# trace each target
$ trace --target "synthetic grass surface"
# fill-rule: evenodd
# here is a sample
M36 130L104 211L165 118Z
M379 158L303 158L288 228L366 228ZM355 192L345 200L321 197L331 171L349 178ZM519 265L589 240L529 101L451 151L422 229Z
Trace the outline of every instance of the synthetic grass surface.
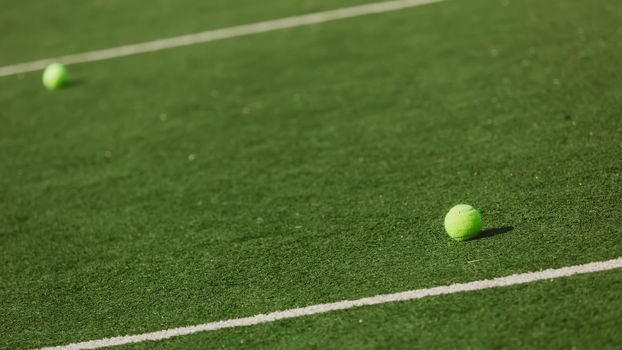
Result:
M618 349L622 336L618 333L620 304L619 291L622 286L622 271L608 272L524 285L389 304L283 321L256 326L210 332L158 342L148 342L118 347L119 350L158 349L340 349L503 349L507 348L526 349Z
M0 247L1 348L21 349L163 329L308 305L614 258L620 255L621 122L622 80L619 71L622 6L617 2L516 1L509 4L486 0L450 1L425 7L90 64L71 66L75 84L53 94L42 89L39 74L0 78ZM508 232L465 243L452 242L441 229L444 212L458 202L468 202L482 211L485 228L513 228ZM618 274L611 273L590 293L581 293L585 307L597 307ZM506 292L485 307L507 308L516 301ZM522 298L540 299L541 288L520 287ZM449 324L462 320L456 313L431 313ZM400 335L398 327L385 326L375 339ZM530 337L533 322L521 322L514 332ZM544 313L544 326L560 321L555 313ZM356 312L388 312L400 306L385 306ZM496 335L482 332L480 343L495 342ZM592 321L569 318L570 329ZM542 309L556 308L556 299L544 299ZM620 303L610 303L610 313L622 313ZM460 301L464 295L445 307L465 308Z
M94 1L66 0L29 1L15 0L3 0L0 15L0 32L2 36L0 43L0 65L5 65L65 55L90 50L103 49L132 43L165 38L229 26L249 23L373 2L369 0L216 0L203 1L193 0L152 0L148 2L137 0L116 0Z

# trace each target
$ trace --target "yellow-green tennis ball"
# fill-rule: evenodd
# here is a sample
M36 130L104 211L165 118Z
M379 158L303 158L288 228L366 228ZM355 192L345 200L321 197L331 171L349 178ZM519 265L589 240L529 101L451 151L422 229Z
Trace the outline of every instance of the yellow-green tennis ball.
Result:
M55 90L65 85L69 78L69 73L65 66L59 63L52 63L46 67L43 73L42 80L44 86L49 90Z
M460 241L466 240L475 237L480 232L482 225L482 221L480 213L476 209L469 205L464 204L460 204L453 207L445 216L444 225L447 232L453 239Z

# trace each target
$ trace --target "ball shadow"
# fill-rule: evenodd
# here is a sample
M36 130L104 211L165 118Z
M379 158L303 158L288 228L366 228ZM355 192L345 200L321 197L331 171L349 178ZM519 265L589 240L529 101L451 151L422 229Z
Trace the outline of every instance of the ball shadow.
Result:
M70 89L75 87L80 86L85 84L85 80L81 79L71 79L66 82L66 84L62 87Z
M502 234L507 233L513 230L515 228L512 226L504 226L502 227L486 229L480 232L480 234L472 239L473 240L477 240L489 238L495 236Z

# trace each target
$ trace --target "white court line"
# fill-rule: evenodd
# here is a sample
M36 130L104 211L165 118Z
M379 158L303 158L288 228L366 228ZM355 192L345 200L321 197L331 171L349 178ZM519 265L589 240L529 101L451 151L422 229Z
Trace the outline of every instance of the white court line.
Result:
M73 64L97 61L132 55L157 51L178 47L267 32L276 30L303 26L365 15L382 13L443 1L441 0L394 0L363 5L279 19L213 30L164 39L100 50L81 53L0 67L0 77L12 75L39 70L54 62L60 62L66 64Z
M324 304L320 304L242 318L219 321L134 335L114 337L76 343L60 346L43 348L42 350L60 350L93 349L147 341L161 340L190 334L221 329L248 326L292 318L324 313L332 311L349 309L364 306L411 300L432 296L487 289L522 284L537 281L554 279L579 274L583 274L622 268L622 257L610 260L566 267L518 274L497 278L423 289L413 290L391 294L380 295L354 300L348 300Z

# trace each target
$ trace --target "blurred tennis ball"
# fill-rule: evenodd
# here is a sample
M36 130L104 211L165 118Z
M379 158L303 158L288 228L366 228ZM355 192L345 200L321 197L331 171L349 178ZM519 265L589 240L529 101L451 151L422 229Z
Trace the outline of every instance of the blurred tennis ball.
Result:
M48 90L52 91L57 89L61 87L66 84L69 78L69 74L67 68L63 65L59 63L52 63L46 67L43 73L42 80L43 84Z

